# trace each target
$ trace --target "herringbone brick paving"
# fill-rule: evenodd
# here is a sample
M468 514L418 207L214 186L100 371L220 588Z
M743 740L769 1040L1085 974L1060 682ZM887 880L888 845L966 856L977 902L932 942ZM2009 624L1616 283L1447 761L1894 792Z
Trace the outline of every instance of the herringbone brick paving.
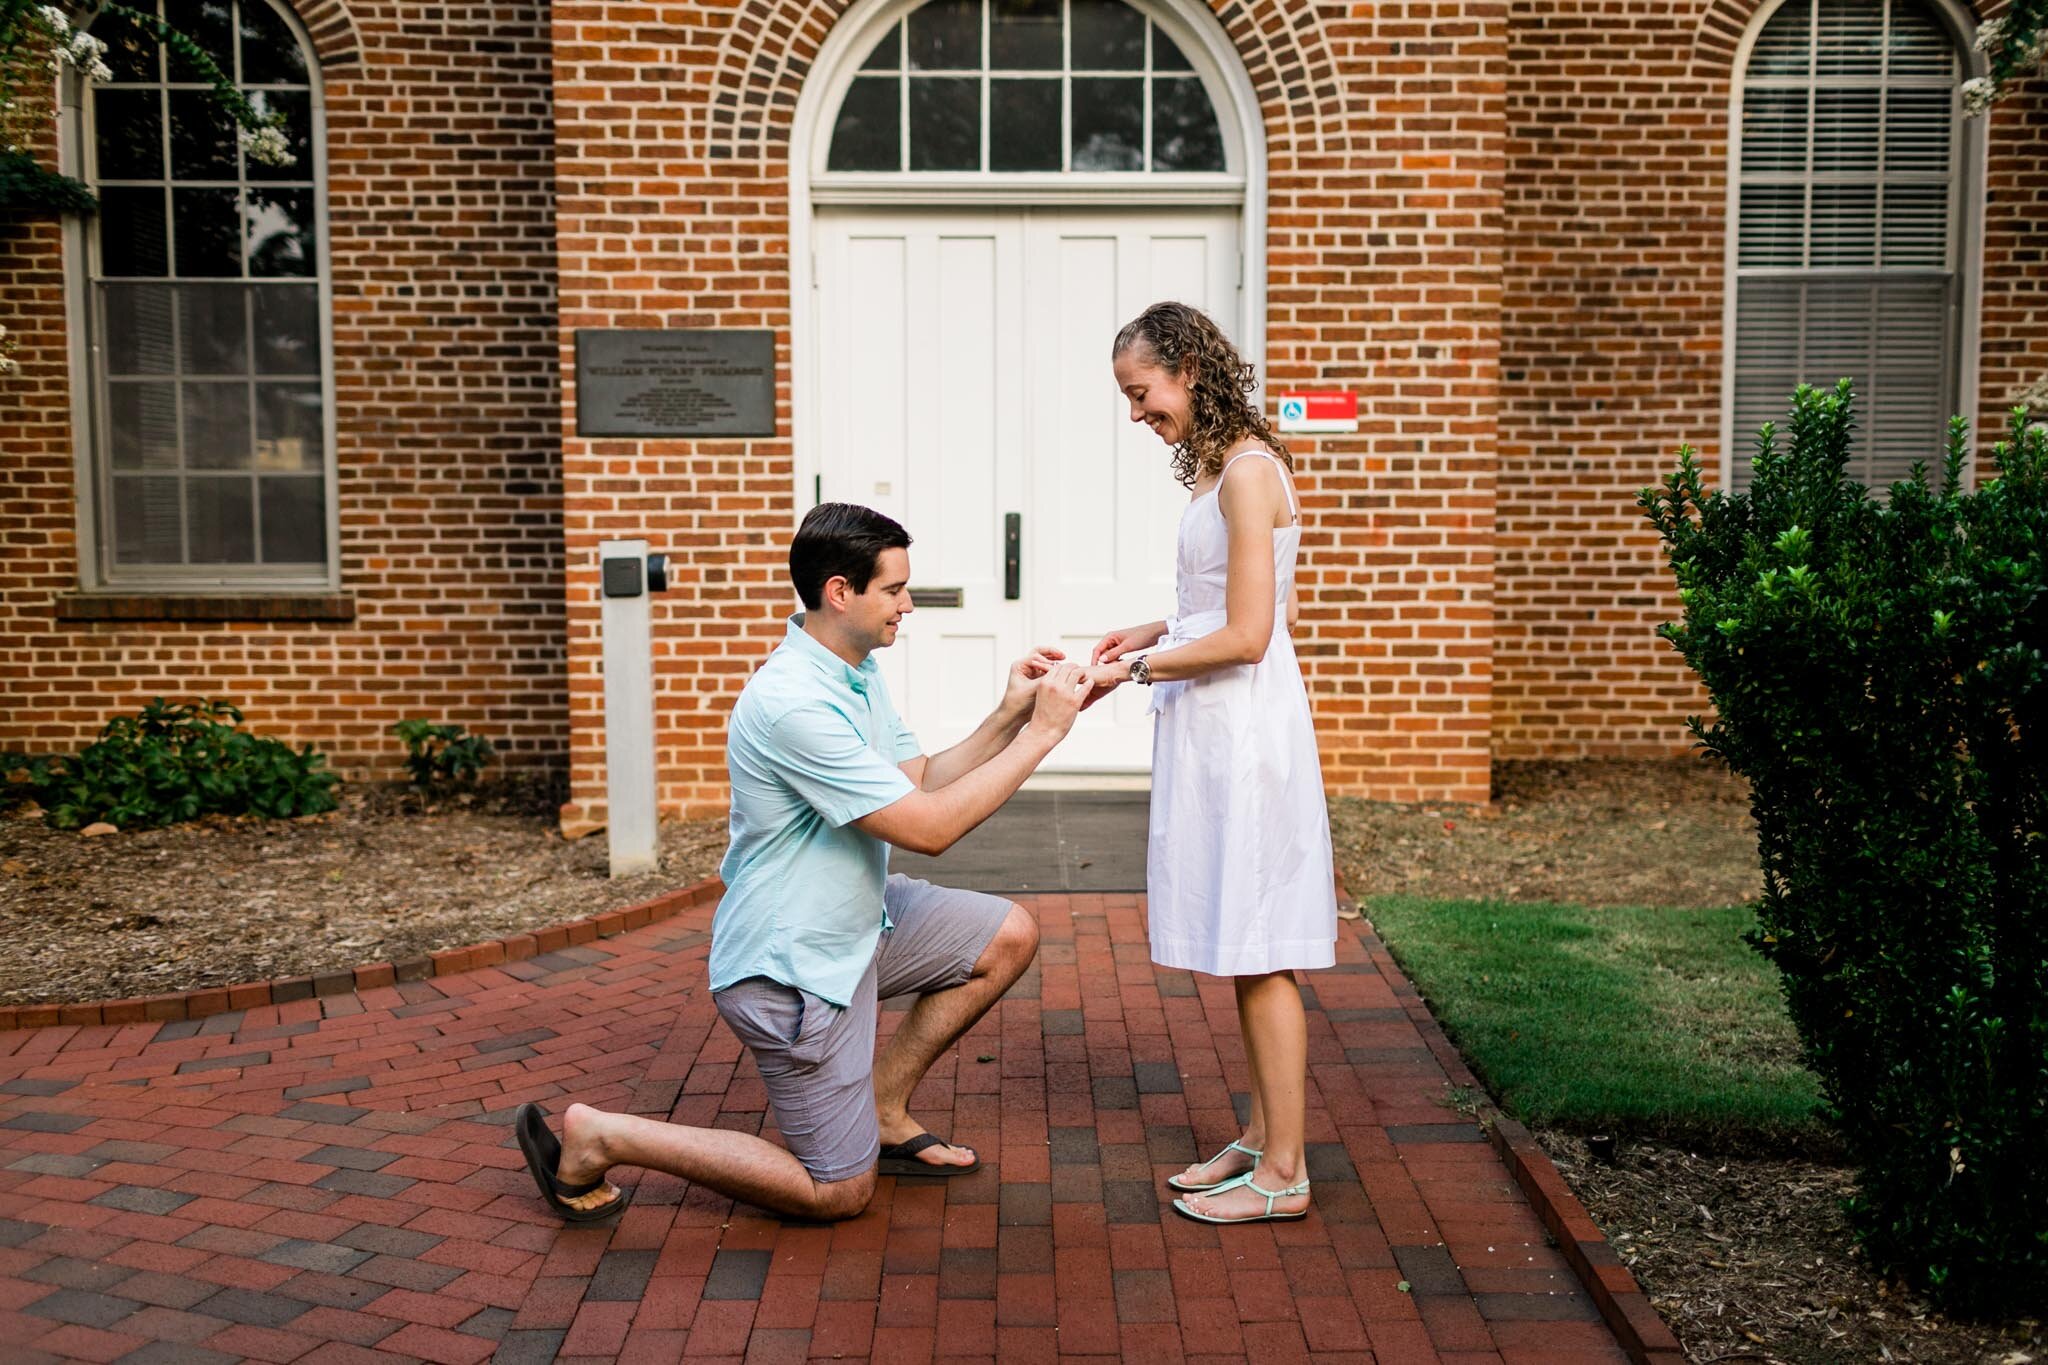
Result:
M984 1170L953 1182L883 1180L867 1213L836 1227L787 1223L663 1175L624 1171L639 1193L617 1225L567 1229L546 1213L509 1138L511 1109L530 1098L557 1112L569 1100L757 1132L767 1121L761 1083L704 991L710 908L607 940L463 975L168 1024L51 1028L0 1034L0 1352L15 1365L44 1361L734 1360L1293 1361L1530 1365L1626 1359L1480 1131L1447 1104L1447 1078L1401 1004L1410 988L1374 967L1370 930L1344 924L1336 969L1310 975L1309 1139L1316 1212L1301 1223L1217 1229L1175 1217L1162 1177L1234 1136L1246 1078L1229 984L1152 967L1137 895L1071 895L1030 898L1044 929L1039 962L924 1083L912 1112L983 1154Z

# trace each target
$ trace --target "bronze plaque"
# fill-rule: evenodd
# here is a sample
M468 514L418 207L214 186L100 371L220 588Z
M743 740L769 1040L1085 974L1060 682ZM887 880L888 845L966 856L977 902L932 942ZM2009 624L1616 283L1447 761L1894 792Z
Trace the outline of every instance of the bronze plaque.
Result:
M576 332L577 428L583 436L775 436L775 335L770 329L669 329L580 329Z

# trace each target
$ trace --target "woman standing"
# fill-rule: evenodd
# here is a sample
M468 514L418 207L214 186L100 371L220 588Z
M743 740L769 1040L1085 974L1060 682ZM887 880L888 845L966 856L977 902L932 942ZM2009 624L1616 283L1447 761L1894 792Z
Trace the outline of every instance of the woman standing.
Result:
M1223 1152L1170 1178L1178 1211L1206 1222L1247 1222L1305 1217L1310 1202L1305 1157L1306 1020L1293 971L1333 965L1336 915L1329 826L1307 696L1289 633L1298 609L1293 578L1302 529L1288 455L1251 399L1255 376L1211 318L1189 306L1161 302L1120 331L1111 358L1133 422L1145 422L1172 448L1174 473L1193 495L1179 525L1175 616L1104 635L1090 661L1097 694L1127 681L1151 685L1155 726L1148 875L1151 954L1159 965L1233 978L1252 1087L1249 1125Z

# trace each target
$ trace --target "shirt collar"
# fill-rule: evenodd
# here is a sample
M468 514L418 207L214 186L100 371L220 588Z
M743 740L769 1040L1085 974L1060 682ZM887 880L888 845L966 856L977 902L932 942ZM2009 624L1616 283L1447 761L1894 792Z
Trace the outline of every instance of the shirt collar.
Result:
M789 619L785 645L794 649L828 677L840 682L857 695L866 696L872 679L880 673L878 664L872 653L857 667L848 665L843 659L814 638L804 628L805 612L796 612Z

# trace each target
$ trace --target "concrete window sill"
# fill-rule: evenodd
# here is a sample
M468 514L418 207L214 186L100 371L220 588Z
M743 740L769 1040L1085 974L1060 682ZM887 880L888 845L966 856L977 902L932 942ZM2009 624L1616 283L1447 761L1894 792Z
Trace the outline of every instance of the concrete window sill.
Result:
M194 622L250 621L265 622L351 622L356 614L352 593L303 593L208 595L95 594L73 593L56 599L56 619L67 622L128 621Z

